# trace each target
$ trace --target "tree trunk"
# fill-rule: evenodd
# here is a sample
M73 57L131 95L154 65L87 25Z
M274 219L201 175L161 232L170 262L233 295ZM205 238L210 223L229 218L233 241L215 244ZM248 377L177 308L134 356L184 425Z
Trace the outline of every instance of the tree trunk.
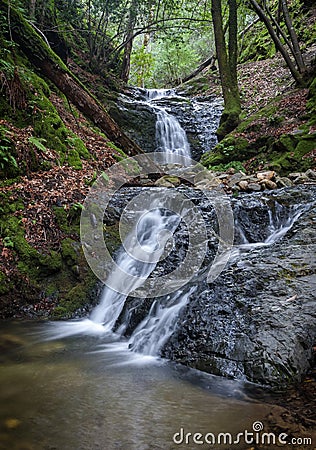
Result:
M196 76L202 71L206 68L215 64L216 58L213 54L211 57L206 60L196 69L187 76L182 79L182 83L186 82L190 80Z
M298 40L297 35L293 26L291 18L289 12L286 0L281 0L282 2L282 7L285 23L287 27L291 40L293 47L293 55L295 59L299 72L303 74L306 70L306 67L303 59Z
M28 58L41 72L45 76L50 79L83 114L87 117L106 134L108 138L123 150L127 155L135 155L142 152L139 146L124 134L98 101L71 72L62 61L46 44L19 12L12 8L10 17L11 19L11 30L13 39L17 43ZM7 0L0 0L0 10L7 11L8 5Z
M228 57L223 26L223 22L221 0L212 0L212 18L214 30L216 50L224 100L224 109L217 132L218 139L220 140L231 131L239 124L239 117L241 110L239 92L237 82L237 69L236 65L237 53L237 9L236 0L229 0L229 55Z
M259 5L256 0L249 0L251 4L261 20L263 21L266 26L269 33L276 47L280 52L284 59L293 77L298 85L304 85L303 79L300 74L296 68L284 46L283 46L272 25L263 10Z
M126 83L128 82L130 73L130 66L131 56L133 44L133 31L131 31L127 36L127 41L125 45L122 65L121 74L120 78Z
M130 72L130 68L131 56L133 45L134 29L137 15L136 10L136 5L134 0L133 0L130 7L129 14L126 37L125 40L123 60L122 64L121 77L122 80L127 83L129 79Z

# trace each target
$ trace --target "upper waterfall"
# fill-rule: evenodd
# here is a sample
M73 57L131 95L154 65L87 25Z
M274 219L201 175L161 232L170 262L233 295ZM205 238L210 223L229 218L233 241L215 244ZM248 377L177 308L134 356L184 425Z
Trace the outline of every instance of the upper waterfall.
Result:
M169 114L163 106L155 104L154 108L157 114L156 127L156 151L164 153L165 157L165 162L171 164L175 163L177 156L191 158L190 144L189 144L185 130L183 129L178 120L174 115ZM154 100L162 99L174 95L174 91L166 89L158 89L156 90L148 90L147 94L150 104Z

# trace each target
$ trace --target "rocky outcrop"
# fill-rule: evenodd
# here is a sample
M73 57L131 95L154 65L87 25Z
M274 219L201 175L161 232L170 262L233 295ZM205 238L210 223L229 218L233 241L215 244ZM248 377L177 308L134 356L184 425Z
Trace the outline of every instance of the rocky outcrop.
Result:
M244 242L253 243L265 241L273 231L289 226L290 221L300 210L301 214L284 236L261 245L236 247L230 260L225 269L213 283L207 284L204 269L185 288L183 294L194 285L195 289L186 307L182 309L174 332L160 352L164 357L210 373L280 387L299 381L313 364L316 329L315 274L316 270L315 253L316 224L314 207L316 199L316 186L299 186L263 193L243 194L232 202L236 224L236 245ZM127 304L121 318L125 321L129 335L145 315L153 302L131 299ZM206 205L201 194L200 206L212 223L213 218L211 208L207 211ZM180 241L184 242L183 233L180 229ZM212 258L212 249L207 258Z
M156 129L157 107L161 107L176 118L186 133L190 146L192 158L197 161L199 161L203 153L213 148L217 142L216 132L223 107L221 99L215 96L197 97L192 99L178 96L173 92L171 96L156 99L150 104L145 90L137 89L131 89L120 96L116 101L111 103L109 110L111 117L115 120L128 136L137 142L142 149L147 152L154 152L157 146L156 141Z

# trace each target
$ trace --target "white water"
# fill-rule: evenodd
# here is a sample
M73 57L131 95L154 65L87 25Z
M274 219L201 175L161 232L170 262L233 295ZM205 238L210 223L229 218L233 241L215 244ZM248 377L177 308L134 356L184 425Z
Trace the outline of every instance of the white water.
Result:
M283 206L277 202L274 203L275 209L274 213L269 207L268 212L269 221L268 228L268 236L264 240L256 242L249 242L243 229L237 221L235 225L243 243L236 245L231 254L230 259L231 261L237 259L243 252L273 245L276 242L282 239L285 235L293 226L300 216L305 212L306 208L305 206L294 206L288 211L286 219L283 216Z
M142 216L134 229L127 237L118 255L115 266L109 275L110 284L117 287L117 291L105 286L101 298L99 305L95 307L88 319L77 321L62 322L50 324L53 328L48 331L48 339L53 339L70 336L77 334L108 336L111 343L121 339L128 323L121 326L114 335L113 329L122 311L128 294L119 294L123 286L126 292L131 292L138 288L151 274L164 250L169 237L173 234L180 221L179 216L169 212L165 209L161 198L157 198L152 205L152 209ZM196 287L191 287L186 291L181 289L172 294L154 300L148 314L136 328L128 342L112 344L111 350L106 344L106 351L116 351L125 353L128 348L137 354L156 356L175 330L180 311L185 307L196 289ZM285 212L283 206L275 202L273 211L268 209L269 222L266 231L266 238L257 242L249 242L244 231L240 225L236 222L236 228L241 238L242 243L235 246L230 256L230 261L236 260L244 253L263 247L269 246L278 241L290 230L301 214L305 211L306 207L294 207ZM131 357L125 357L126 362L130 361ZM125 278L122 273L126 274Z
M131 293L144 283L154 269L160 257L164 251L166 243L175 230L180 220L178 215L167 213L163 208L162 201L158 198L156 204L153 204L152 209L143 215L138 222L136 226L127 237L121 249L116 261L116 265L109 275L108 280L109 284L116 287L115 291L105 285L101 298L100 303L92 312L90 318L93 322L102 324L106 331L111 331L115 323L121 312L128 294L122 294L121 291Z
M164 304L158 300L155 300L152 305L147 317L137 326L129 342L129 348L134 351L142 354L155 356L158 355L159 351L168 340L175 328L180 311L188 302L191 295L196 289L196 287L191 287L190 290L185 293L181 290L167 297Z
M157 146L156 151L164 153L165 157L165 162L168 164L174 164L179 160L177 157L191 158L190 145L187 139L186 133L176 118L167 112L165 108L154 103L154 108L156 111L157 116L156 127L156 138ZM157 90L148 90L147 95L150 103L153 107L153 101L167 97L173 94L172 90L159 89Z
M53 324L53 333L49 332L50 338L58 338L77 334L108 335L112 342L119 339L126 329L124 325L113 334L114 327L122 311L128 295L142 285L155 268L164 251L166 243L177 227L181 218L176 214L168 212L160 195L151 203L151 209L141 216L134 228L124 241L123 245L116 258L116 263L108 277L107 284L112 287L105 286L98 306L93 309L89 319ZM134 352L154 356L158 355L160 350L168 340L175 329L180 311L188 302L195 289L191 287L185 292L181 290L159 299L155 299L148 314L134 331L128 343L124 343L124 349L128 347ZM291 208L284 218L284 207L276 202L273 210L268 208L269 220L266 238L258 242L249 242L243 229L236 223L242 243L235 246L230 256L231 261L238 258L244 252L271 245L282 238L304 211L302 208ZM186 136L178 121L164 110L161 106L155 105L157 112L157 140L159 144L157 151L162 151L166 156L166 163L172 163L174 155L190 156L190 151ZM171 90L153 90L148 92L148 99L150 103L172 94Z

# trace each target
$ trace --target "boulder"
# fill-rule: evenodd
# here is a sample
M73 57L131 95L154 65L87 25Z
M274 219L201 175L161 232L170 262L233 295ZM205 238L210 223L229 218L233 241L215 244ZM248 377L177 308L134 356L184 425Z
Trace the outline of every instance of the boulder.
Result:
M275 172L273 171L268 171L264 172L258 172L257 175L258 180L272 180L275 176Z

